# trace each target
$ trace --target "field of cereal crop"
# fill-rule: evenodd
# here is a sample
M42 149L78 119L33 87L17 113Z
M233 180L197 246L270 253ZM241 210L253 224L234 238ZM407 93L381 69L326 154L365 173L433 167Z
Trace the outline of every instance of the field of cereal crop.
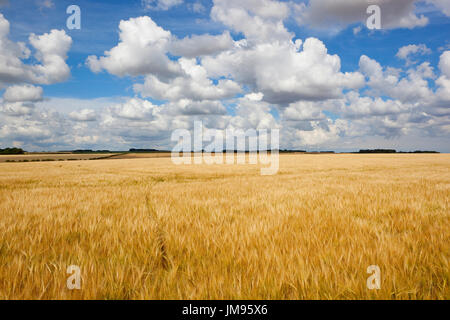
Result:
M58 162L0 163L0 299L449 299L450 209L450 155L280 155L280 171L275 176L261 176L258 165L174 165L169 158L153 158ZM81 290L67 290L67 268L71 265L79 266L82 275ZM367 290L367 267L378 265L381 272L380 290Z

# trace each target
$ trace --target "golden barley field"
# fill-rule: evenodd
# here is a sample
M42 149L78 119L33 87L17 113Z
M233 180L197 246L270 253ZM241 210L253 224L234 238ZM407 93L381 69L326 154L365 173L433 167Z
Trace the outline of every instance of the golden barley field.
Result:
M32 163L0 163L0 299L449 299L450 209L450 155L343 155L280 155L280 170L276 176L261 176L259 167L254 165L173 165L170 158L161 158ZM81 290L69 290L66 285L69 265L79 265L82 277ZM369 265L378 265L381 271L381 289L369 290L366 284Z

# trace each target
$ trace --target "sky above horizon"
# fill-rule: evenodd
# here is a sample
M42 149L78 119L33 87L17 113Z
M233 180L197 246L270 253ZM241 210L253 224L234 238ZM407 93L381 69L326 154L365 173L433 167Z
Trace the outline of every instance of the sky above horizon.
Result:
M172 131L182 128L192 130L195 121L202 121L205 128L212 133L227 130L280 129L280 149L353 151L364 149L386 148L405 151L424 150L450 151L450 0L311 0L307 1L241 0L135 0L130 1L0 0L0 148L19 147L29 151L49 151L83 149L127 150L131 148L169 149L176 143L171 140ZM380 5L381 30L369 30L366 24L369 4ZM81 29L68 29L66 22L70 15L65 11L72 4L80 6Z

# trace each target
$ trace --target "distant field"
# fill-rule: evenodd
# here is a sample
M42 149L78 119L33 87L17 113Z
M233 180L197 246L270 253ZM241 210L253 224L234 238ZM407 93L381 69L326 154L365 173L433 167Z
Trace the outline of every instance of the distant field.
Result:
M45 153L40 154L35 154L13 155L0 155L0 162L16 162L39 161L54 161L77 160L88 160L100 158L105 158L110 157L115 155L114 153L108 154L102 153L104 154L79 154L59 153L53 154Z
M154 153L127 153L119 155L113 157L113 159L135 159L154 158L170 158L172 153L168 152L156 152Z
M449 299L450 209L450 155L280 155L280 172L274 176L261 176L258 165L173 165L170 158L154 158L58 162L0 163L0 299ZM381 290L368 290L366 269L369 265L379 265L381 272ZM67 290L68 265L80 266L82 274L81 290Z

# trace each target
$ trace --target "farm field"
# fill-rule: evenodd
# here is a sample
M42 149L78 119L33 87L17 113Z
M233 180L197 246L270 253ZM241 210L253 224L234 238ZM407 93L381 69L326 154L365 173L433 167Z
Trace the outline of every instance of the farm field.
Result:
M116 156L116 154L112 153L111 154L105 153L97 154L93 153L89 154L83 154L61 153L50 154L48 153L43 153L41 154L34 154L12 155L0 155L0 162L25 162L50 161L85 160L91 160L101 158L106 158Z
M153 153L127 153L115 155L115 156L110 159L135 159L154 158L171 158L171 153L169 152L155 152Z
M424 155L291 155L280 155L280 170L276 176L261 176L258 165L174 165L169 157L58 162L0 163L0 299L450 299L450 274L449 265L450 243L450 154ZM71 265L80 266L82 278L80 290L67 290L67 268ZM367 267L377 264L381 271L380 290L367 289Z

